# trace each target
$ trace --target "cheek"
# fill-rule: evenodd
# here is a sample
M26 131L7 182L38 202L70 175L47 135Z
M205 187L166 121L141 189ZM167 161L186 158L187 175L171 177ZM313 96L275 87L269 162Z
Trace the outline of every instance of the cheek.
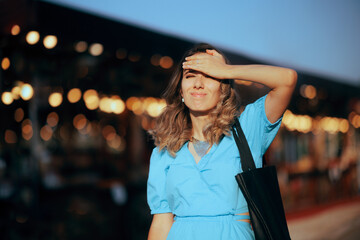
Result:
M210 87L214 95L218 97L221 95L220 84L221 83L213 83Z
M186 92L186 90L190 87L192 87L192 85L191 81L184 79L183 81L182 79L181 86L181 91L182 93Z
M183 96L184 91L185 93L186 85L186 84L182 79L180 89L181 96Z

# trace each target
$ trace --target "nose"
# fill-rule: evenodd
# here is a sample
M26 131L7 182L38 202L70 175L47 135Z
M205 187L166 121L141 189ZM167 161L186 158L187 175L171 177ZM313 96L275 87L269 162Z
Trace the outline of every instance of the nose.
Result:
M203 80L204 80L202 75L201 74L197 74L197 75L194 80L194 88L199 89L204 87L204 83Z

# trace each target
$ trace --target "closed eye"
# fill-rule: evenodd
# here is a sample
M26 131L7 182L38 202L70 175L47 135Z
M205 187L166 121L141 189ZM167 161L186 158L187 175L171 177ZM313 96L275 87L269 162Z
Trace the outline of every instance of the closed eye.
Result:
M192 74L187 74L185 77L186 79L191 78L196 76Z

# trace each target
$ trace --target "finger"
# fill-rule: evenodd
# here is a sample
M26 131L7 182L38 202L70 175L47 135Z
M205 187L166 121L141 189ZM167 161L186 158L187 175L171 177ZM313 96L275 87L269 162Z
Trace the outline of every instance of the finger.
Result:
M216 54L215 53L214 50L210 49L206 49L206 53L212 55Z
M207 55L209 54L202 52L201 53L197 53L194 55L189 56L185 58L186 61L191 60L203 59L209 56Z
M188 65L197 65L201 64L201 60L197 59L193 60L188 60L183 63L183 64Z
M184 68L182 69L189 69L197 71L200 71L200 66L194 65L185 65L185 63L182 67Z
M201 64L196 62L198 60L193 60L195 61L189 61L183 62L182 67L183 65L183 69L188 69L199 70L199 68Z
M207 49L206 52L211 55L216 56L223 56L215 50L213 49Z
M193 56L189 56L184 59L187 61L189 61L198 59L197 56L191 55Z

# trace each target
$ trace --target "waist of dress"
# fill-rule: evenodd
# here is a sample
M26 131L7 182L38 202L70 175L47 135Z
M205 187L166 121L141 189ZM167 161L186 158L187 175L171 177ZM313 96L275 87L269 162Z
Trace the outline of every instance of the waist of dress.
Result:
M231 221L238 220L236 221L243 220L249 220L251 216L247 215L231 214L225 214L223 215L218 215L200 216L175 216L174 219L176 221L213 221L217 222L220 221Z

